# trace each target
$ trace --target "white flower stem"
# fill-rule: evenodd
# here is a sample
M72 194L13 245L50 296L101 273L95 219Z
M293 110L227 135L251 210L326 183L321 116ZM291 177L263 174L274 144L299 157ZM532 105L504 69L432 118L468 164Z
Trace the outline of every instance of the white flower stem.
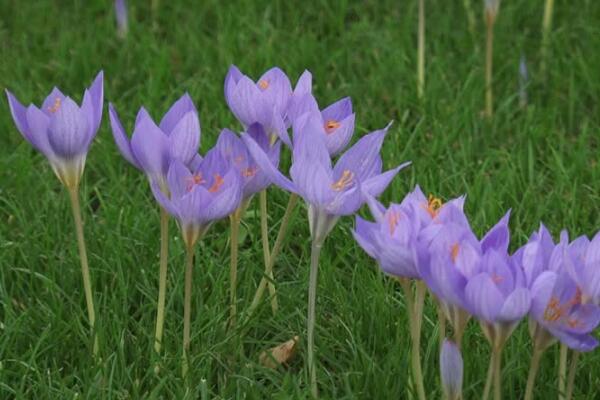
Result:
M485 79L486 91L486 104L485 113L486 117L491 118L493 115L493 89L492 85L493 75L493 39L495 16L493 16L489 13L486 13L486 53Z
M184 290L184 318L183 341L182 377L186 379L189 367L188 355L190 346L190 330L191 308L191 295L192 287L193 269L194 247L194 243L187 245L186 254L185 279Z
M524 400L532 400L533 396L533 390L539 367L540 360L543 353L545 349L535 344L529 370L529 374L527 382Z
M551 30L552 24L553 8L554 4L554 0L546 0L544 9L542 31L541 58L541 76L545 79L546 71L546 66L547 58L549 43L549 35Z
M577 366L581 353L577 351L573 351L573 355L571 360L571 364L568 376L566 392L565 400L571 400L573 395L574 387L574 383L576 374Z
M93 337L93 346L92 353L94 358L96 358L99 350L99 346L95 323L95 312L90 275L86 248L84 236L82 219L77 186L72 187L68 187L72 208L73 217L75 225L81 266L84 289L87 307L88 316L90 327Z
M308 327L307 337L308 341L308 368L310 379L310 383L311 393L314 399L318 397L318 392L316 372L316 365L314 353L314 336L316 309L316 298L318 271L319 257L322 245L313 239L311 247L311 254L308 301L308 319L307 323Z
M237 280L238 258L238 251L239 243L238 245L239 230L241 219L242 208L240 206L230 217L230 223L231 227L230 232L230 303L230 325L231 327L235 326L237 314Z
M426 291L425 284L421 281L416 281L416 291L414 299L410 281L401 277L399 280L405 295L406 303L409 314L409 326L411 337L411 362L413 383L416 387L418 399L425 400L426 398L423 381L422 370L420 356L420 347L421 327L424 299Z
M567 380L566 374L568 353L568 349L565 344L561 343L560 348L559 362L558 385L558 400L565 400L566 378Z
M159 288L157 308L156 327L154 349L157 354L160 354L161 350L164 327L166 290L168 255L168 245L169 238L168 234L169 216L165 209L161 207L160 210L160 250L159 273Z
M268 225L267 202L267 194L266 189L260 192L259 196L260 210L261 232L264 264L265 268L265 274L268 279L267 285L271 298L271 305L273 314L276 314L278 308L278 304L275 285L274 284L272 268L269 268L271 255L270 254L270 248L268 234Z
M418 31L418 60L417 83L417 90L419 99L422 99L424 94L425 76L425 0L419 0L419 8Z
M273 268L277 258L282 248L285 237L286 237L287 229L292 220L293 212L295 210L298 199L297 195L292 193L290 196L284 215L283 215L279 230L269 258L268 268L265 269L265 273L260 282L248 312L248 316L251 316L260 302L263 296L270 278L267 277L273 276Z

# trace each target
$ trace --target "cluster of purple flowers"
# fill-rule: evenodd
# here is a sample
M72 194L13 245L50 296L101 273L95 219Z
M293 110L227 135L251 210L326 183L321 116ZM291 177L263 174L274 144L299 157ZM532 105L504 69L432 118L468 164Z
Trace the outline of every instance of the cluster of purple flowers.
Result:
M186 94L176 101L157 124L143 107L138 112L130 140L113 104L109 104L109 115L114 139L123 157L146 175L157 203L178 221L188 252L214 222L244 209L255 195L273 184L306 200L312 245L309 303L308 347L312 392L317 396L313 353L313 338L318 261L321 246L340 217L354 214L367 202L376 222L369 222L357 216L354 237L362 248L377 261L386 274L402 279L424 283L437 300L441 312L453 327L455 344L460 348L465 327L472 316L479 321L488 340L498 353L521 319L529 315L531 333L537 349L542 351L557 340L577 352L590 351L599 345L592 333L600 321L600 233L591 242L585 235L572 241L564 231L556 244L543 224L522 247L510 255L509 212L480 239L474 233L463 211L464 196L444 203L439 199L425 196L418 186L399 203L386 208L376 200L406 163L383 172L380 151L390 124L364 136L348 149L354 131L355 117L350 99L344 98L322 109L312 94L312 75L306 70L293 88L286 74L278 68L272 68L255 81L232 65L226 76L224 86L225 101L243 127L239 135L228 129L222 130L214 146L203 156L199 154L201 128L198 113L190 96ZM79 185L89 147L100 125L103 106L103 76L101 72L84 95L81 107L55 87L39 109L35 105L23 106L11 93L7 92L11 112L17 127L27 141L46 156L61 182L74 193ZM449 381L463 367L455 348L446 342L442 356L443 380ZM278 169L282 144L292 152L289 178ZM184 355L189 341L189 326L184 324ZM457 376L449 385L455 394L459 385ZM88 308L93 326L93 305L90 292ZM161 341L162 329L157 321L157 342Z
M386 209L376 201L369 203L376 221L372 223L356 216L355 238L362 248L377 261L384 273L397 277L423 280L440 303L447 318L461 334L470 316L475 316L498 341L507 338L524 316L530 316L533 331L544 330L553 338L578 351L590 351L599 343L591 334L600 321L600 233L591 242L585 235L569 242L568 233L563 230L559 243L555 243L543 224L527 243L512 254L508 251L510 235L508 227L509 212L479 240L473 232L463 211L464 197L454 199L444 204L438 199L425 197L418 185L400 204L393 204Z
M186 94L176 101L157 124L143 106L138 112L130 139L113 104L109 104L109 116L114 139L123 157L147 176L154 196L161 207L177 219L188 253L214 222L245 208L254 195L273 183L306 201L313 244L319 248L341 215L352 215L368 200L382 193L394 177L407 163L383 172L380 150L390 125L366 135L346 150L354 132L355 116L350 98L344 98L322 109L312 94L312 77L308 70L304 72L293 89L290 80L280 68L271 68L255 82L233 65L226 75L224 86L225 100L243 128L240 136L228 129L222 130L214 146L203 156L198 153L200 143L201 129L198 113L190 96ZM55 88L46 99L40 109L32 105L24 108L11 93L7 93L12 114L18 129L29 142L46 156L62 182L74 191L79 185L89 147L100 125L103 106L103 74L100 73L89 90L85 92L81 108ZM290 179L278 170L282 143L291 150ZM157 319L157 342L161 341L162 321ZM314 263L314 288L316 288L316 263ZM91 298L88 305L93 310Z
M412 279L424 282L436 299L441 310L454 329L454 340L460 348L465 327L472 316L478 320L485 335L495 349L499 351L520 321L528 315L530 331L537 350L542 351L557 341L578 352L589 352L598 346L598 340L591 334L600 322L600 233L591 241L584 235L570 242L567 231L561 233L559 242L555 243L544 224L530 238L527 243L513 253L509 253L509 212L480 239L474 233L463 211L464 197L453 199L444 204L441 200L431 196L427 198L418 186L399 203L386 208L374 199L369 204L375 223L356 217L355 237L360 246L375 259L386 274L403 279ZM457 357L442 357L442 361L453 360L454 364L442 365L447 371L457 369Z

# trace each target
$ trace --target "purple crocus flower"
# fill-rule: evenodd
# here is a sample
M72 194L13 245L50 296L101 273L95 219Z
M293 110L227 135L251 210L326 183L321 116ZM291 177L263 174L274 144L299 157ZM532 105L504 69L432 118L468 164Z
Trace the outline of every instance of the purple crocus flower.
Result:
M306 113L314 113L321 116L319 133L324 139L328 151L331 156L339 154L348 144L354 132L355 120L355 115L352 109L352 103L349 97L344 98L333 103L320 112L316 99L308 92L292 105L288 110L288 117L292 122Z
M413 279L419 279L420 275L416 263L416 240L418 233L419 225L413 209L393 204L373 223L356 216L356 228L353 233L356 240L359 244L372 258L376 259L383 272L397 277Z
M127 34L128 30L127 7L125 0L115 0L115 12L117 23L117 29L119 37L124 38Z
M469 279L465 287L465 294L468 310L480 320L485 334L490 342L501 346L512 333L518 323L529 311L531 300L530 294L526 284L524 274L520 266L511 260L506 252L500 252L494 249L490 249L483 255L478 273Z
M219 136L215 147L221 151L221 155L231 163L239 172L242 177L243 187L243 196L244 201L248 201L252 196L269 186L271 182L269 178L256 163L249 153L244 142L234 133L228 129L224 129ZM278 166L280 153L281 141L271 145L269 137L260 124L253 124L248 129L248 134L260 147L268 156L271 163L276 167Z
M420 275L417 264L417 242L422 230L428 227L438 216L444 206L440 200L431 196L427 199L418 185L414 190L407 195L400 204L391 204L387 210L373 198L369 198L369 205L376 222L369 222L357 216L356 221L356 229L353 233L355 238L361 247L372 257L376 259L384 272L397 277L419 279ZM464 198L452 199L448 204L462 209Z
M6 90L11 113L17 128L26 140L31 143L33 147L44 154L49 161L53 170L61 182L69 188L76 188L83 173L86 158L89 147L97 132L101 122L103 103L103 72L101 71L96 77L90 87L85 90L81 106L55 87L44 101L40 109L31 103L28 107L23 106L12 93Z
M266 72L255 82L250 78L242 73L236 66L232 65L225 78L224 89L226 102L233 113L246 129L253 124L257 123L263 126L268 134L277 136L288 145L292 145L287 134L286 117L287 108L292 96L292 90L290 81L286 74L278 67L271 68Z
M455 328L459 333L459 339L470 317L471 305L466 290L468 282L487 270L482 268L484 257L489 251L495 251L501 254L506 252L508 245L508 237L507 230L508 214L501 219L484 237L481 241L477 239L471 228L461 207L462 203L447 204L441 208L436 218L436 223L431 224L420 233L417 252L419 271L422 278L437 297L444 312Z
M565 259L565 264L572 279L576 282L582 293L582 302L586 303L590 302L600 306L600 232L594 236L591 242L586 236L581 236L570 243Z
M309 205L309 219L313 240L321 242L333 227L339 216L352 214L358 210L368 196L376 197L385 189L399 170L408 165L408 162L381 174L382 162L379 152L389 126L382 130L376 131L363 137L340 157L334 168L323 137L319 134L320 126L320 116L314 113L307 113L294 124L294 140L292 162L290 170L291 180L280 173L257 143L247 134L241 135L255 161L272 180L275 184L286 190L300 195Z
M440 354L440 372L442 385L445 395L448 400L456 400L461 398L463 379L463 360L460 349L455 343L450 340L444 340Z
M567 269L568 257L571 257L567 233L563 232L560 243L555 246L543 224L538 233L533 235L525 246L514 255L521 264L530 284L531 301L530 318L530 327L533 335L542 335L544 344L542 348L547 347L557 340L576 351L591 351L598 345L598 341L590 334L600 322L600 308L593 304L584 302L581 289L569 274Z
M431 206L418 185L414 191L408 194L400 204L391 204L387 210L372 197L367 200L376 222L368 222L357 215L356 220L356 229L353 233L355 238L361 247L372 257L376 259L384 272L397 277L420 279L420 275L416 263L416 242L420 231L427 222L422 221L421 211L426 212L428 206L435 213L438 206ZM430 217L430 221L434 218Z
M133 134L130 141L112 104L109 104L109 113L112 130L115 141L124 158L137 168L145 172L149 179L157 181L160 186L165 188L170 160L177 160L192 169L200 160L197 153L200 142L201 129L196 109L190 97L187 93L175 102L163 117L158 127L143 106L137 114Z
M157 181L153 181L151 187L156 200L172 215L176 218L180 226L185 243L190 247L203 235L213 222L229 215L239 206L242 196L242 183L241 176L238 170L222 156L219 149L214 148L207 153L205 158L192 170L179 160L175 159L170 165L166 179L166 184L170 195L170 199L165 195Z

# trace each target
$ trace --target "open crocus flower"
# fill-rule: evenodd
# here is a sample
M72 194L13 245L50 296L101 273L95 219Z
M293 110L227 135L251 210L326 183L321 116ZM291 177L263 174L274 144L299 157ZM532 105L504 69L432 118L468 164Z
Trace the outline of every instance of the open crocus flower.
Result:
M170 160L178 160L192 169L200 160L197 153L200 142L201 129L197 111L189 95L186 93L173 104L157 126L146 110L142 106L137 115L133 134L130 141L112 104L109 104L109 115L114 139L123 157L137 168L145 172L149 179L157 181L164 190Z
M321 116L319 133L324 138L327 149L330 155L334 156L340 153L348 144L354 132L355 120L355 115L352 110L352 103L349 97L344 98L333 103L320 112L316 99L308 92L288 108L288 116L292 122L306 113L314 113Z
M356 216L356 228L353 233L357 242L372 258L376 259L379 265L384 272L390 275L403 278L416 279L420 278L416 262L416 240L418 233L419 225L413 209L409 207L404 207L400 204L392 204L387 210L383 210L382 214L376 218L376 222L370 222Z
M275 67L266 72L255 82L247 76L242 74L236 66L232 65L225 78L224 89L226 102L233 113L246 129L253 124L257 123L263 126L265 130L270 136L276 135L288 145L292 145L287 134L286 117L287 108L292 96L292 90L290 81L286 74L279 68Z
M272 180L275 184L288 191L298 194L309 204L309 218L313 238L324 239L337 220L339 216L354 214L366 200L366 195L376 197L385 189L399 170L408 165L408 162L381 174L382 162L379 152L388 128L371 133L363 137L340 157L334 168L323 137L319 134L321 127L320 116L314 113L307 113L294 124L294 140L292 165L290 170L291 180L280 173L257 143L247 134L241 135L255 161Z
M418 185L406 196L400 204L391 204L387 210L373 198L369 198L368 203L376 222L369 222L357 216L356 221L356 229L353 233L355 238L361 247L372 257L376 259L384 272L397 277L420 279L420 275L417 265L417 240L421 231L429 226L438 216L442 207L447 205L457 207L462 210L464 201L463 197L452 200L443 205L441 200L431 196L427 199Z
M496 340L504 342L512 332L520 320L528 313L531 301L528 289L526 285L524 274L519 265L512 261L507 253L498 251L494 249L490 249L483 255L478 273L469 279L465 288L465 292L468 308L482 323L484 331L492 343Z
M239 172L242 177L243 193L242 197L244 201L248 200L255 194L269 186L271 182L269 178L256 163L249 153L244 142L233 132L225 128L219 136L215 148L219 149L222 156L232 164ZM271 163L276 167L278 166L280 153L281 142L270 145L270 139L260 124L253 124L248 129L248 134L267 155Z
M600 306L600 232L594 236L591 242L586 236L581 236L570 243L565 258L565 264L572 279L576 282L582 293L582 302L586 303L590 302Z
M521 319L528 313L531 300L524 273L518 261L509 257L508 248L510 237L508 226L509 213L507 213L488 233L481 242L481 247L483 254L477 274L468 278L465 288L467 307L481 322L485 332L491 343L499 342L503 344Z
M218 150L213 148L194 170L190 170L180 160L174 160L169 167L166 183L171 197L167 198L156 181L152 181L152 191L157 201L172 215L176 218L180 226L185 243L189 246L194 244L199 237L203 235L213 222L229 215L239 206L242 194L242 182L238 170L224 159Z
M246 133L242 137L255 161L275 184L302 197L308 205L309 221L311 236L311 260L309 280L307 331L308 367L311 385L311 393L314 398L318 396L316 369L314 354L314 339L316 296L319 255L324 242L340 216L349 215L357 211L369 196L376 197L387 187L393 178L407 163L381 174L382 162L379 154L387 129L374 132L365 136L342 155L334 167L323 136L318 133L322 129L321 116L313 111L297 119L293 125L294 140L290 172L291 180L279 172L259 145Z
M569 274L567 265L572 258L570 252L567 233L563 232L560 243L556 245L550 245L547 238L545 229L542 225L539 233L533 236L520 252L520 260L526 273L531 276L531 292L532 300L530 314L530 326L532 335L543 343L539 346L543 349L558 340L570 348L579 351L591 351L598 345L598 341L590 334L600 322L600 308L594 304L583 302L582 290Z
M457 342L460 343L461 336L469 318L468 312L470 308L465 289L469 281L479 274L484 253L490 250L505 251L508 245L508 235L502 233L506 228L508 216L503 217L485 236L481 241L476 238L459 203L447 204L441 208L435 218L435 223L431 224L420 232L417 251L419 271L422 278L440 301L443 311L454 326Z
M85 161L89 147L97 132L101 122L103 103L103 72L101 71L96 77L91 86L86 90L80 107L69 97L64 95L56 86L44 101L40 109L31 103L28 107L23 106L10 91L6 91L10 108L15 124L22 135L35 148L46 156L60 181L68 188L77 188L85 166Z
M213 149L206 156L199 164L196 169L192 171L178 160L174 160L169 168L166 182L171 197L167 198L161 190L157 182L152 181L152 190L157 201L172 215L178 220L186 244L193 244L209 227L212 222L225 217L232 213L238 206L241 200L242 189L240 175L237 170L222 157L219 152Z

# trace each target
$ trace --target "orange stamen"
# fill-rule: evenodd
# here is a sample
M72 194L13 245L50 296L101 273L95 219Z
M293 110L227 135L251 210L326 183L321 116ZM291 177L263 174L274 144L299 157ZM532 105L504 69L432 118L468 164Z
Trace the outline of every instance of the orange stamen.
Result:
M61 99L60 97L56 97L53 105L47 108L52 113L56 113L59 109L61 105Z
M329 120L325 123L324 127L327 134L331 134L332 133L338 128L341 126L341 123L335 120Z
M194 186L197 185L204 183L205 181L203 178L201 173L198 173L188 178L187 192L191 191Z
M443 204L441 200L442 199L437 198L430 194L428 200L428 202L426 206L424 206L425 210L428 212L432 219L436 218Z
M214 182L212 186L207 190L212 193L213 193L218 191L223 184L224 183L224 179L218 174L215 174L214 177Z
M270 84L268 80L263 79L258 82L259 89L260 88L262 90L266 90L269 86Z
M349 170L344 170L339 180L332 184L331 183L331 188L336 191L340 191L344 189L352 183L354 177L354 173Z
M564 314L564 309L560 307L560 302L557 297L553 296L549 302L544 312L544 320L551 322L555 322L561 318Z
M574 318L570 318L567 322L567 324L569 327L574 329L579 327L581 324L581 323L578 319Z
M388 214L388 222L390 234L393 234L397 226L400 219L400 214L394 211L393 211Z
M456 262L456 260L458 256L460 248L459 244L457 243L456 243L452 245L451 250L451 257L453 262Z
M257 172L257 168L255 167L248 167L242 171L242 175L247 178L255 176Z
M505 278L501 276L496 274L492 274L491 278L494 283L496 284L500 284L504 279Z

